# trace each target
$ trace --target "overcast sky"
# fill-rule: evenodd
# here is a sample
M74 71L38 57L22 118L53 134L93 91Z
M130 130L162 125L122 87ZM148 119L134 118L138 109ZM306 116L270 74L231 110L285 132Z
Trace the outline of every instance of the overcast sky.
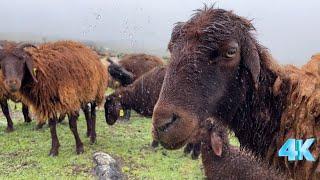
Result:
M173 25L175 22L188 20L195 9L202 8L204 3L211 3L214 1L204 0L205 1L197 0L0 0L0 34L30 34L31 41L34 36L43 36L72 39L90 40L106 42L111 49L119 49L123 51L131 52L144 51L155 54L163 54L167 53L166 49L170 36ZM257 36L261 43L268 47L276 59L283 64L291 63L300 65L306 62L313 53L320 52L320 13L319 15L320 4L319 0L243 0L217 0L216 6L230 10L234 10L237 14L252 19L257 29Z

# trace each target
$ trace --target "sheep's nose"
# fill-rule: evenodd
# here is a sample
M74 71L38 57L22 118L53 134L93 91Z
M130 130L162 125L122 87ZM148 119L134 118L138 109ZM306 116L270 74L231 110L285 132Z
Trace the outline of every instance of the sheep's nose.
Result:
M158 127L157 128L157 132L161 132L160 133L168 131L169 128L178 121L180 120L180 117L178 115L174 114L169 118L165 119L162 119L162 125Z
M9 79L8 81L7 79L5 83L11 86L12 85L17 85L18 81L15 79Z
M5 80L4 82L9 91L14 92L15 92L20 88L20 84L18 80L16 79L7 79L9 80Z

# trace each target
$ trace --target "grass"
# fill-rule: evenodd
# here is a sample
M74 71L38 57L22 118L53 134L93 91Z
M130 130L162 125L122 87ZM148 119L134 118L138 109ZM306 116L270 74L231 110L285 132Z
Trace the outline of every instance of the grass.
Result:
M53 158L48 156L51 143L49 128L46 125L41 131L34 131L35 122L26 125L23 121L20 105L15 109L11 102L11 113L14 120L15 131L11 133L5 133L6 124L6 120L2 114L0 116L0 179L95 179L92 170L94 166L92 156L94 152L101 151L108 153L120 162L123 171L129 179L203 179L201 164L201 160L191 160L190 157L183 155L182 149L175 151L170 151L166 150L161 147L154 149L150 148L151 136L151 119L141 117L134 113L130 122L118 122L113 126L109 126L105 123L103 111L98 111L97 116L97 144L89 145L89 139L85 136L86 126L84 117L82 113L78 122L78 130L84 145L85 153L80 155L76 155L75 150L75 141L66 121L62 124L58 124L57 131L61 146L58 157Z

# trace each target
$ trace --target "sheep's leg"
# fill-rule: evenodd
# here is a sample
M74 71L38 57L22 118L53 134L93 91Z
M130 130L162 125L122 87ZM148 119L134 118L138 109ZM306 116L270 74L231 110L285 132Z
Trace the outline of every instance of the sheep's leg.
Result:
M62 123L64 120L66 116L66 115L67 114L63 113L61 114L60 115L58 121L58 123Z
M74 136L76 143L76 153L79 154L83 153L84 151L83 143L82 143L77 130L77 120L79 116L78 112L74 112L76 113L70 115L69 120L69 126Z
M159 146L159 142L157 140L153 140L151 144L151 147L154 148L158 147Z
M201 142L198 142L193 145L192 155L191 153L191 158L195 160L196 158L197 160L200 154L201 148Z
M91 126L90 139L90 143L93 144L96 142L96 132L95 128L96 122L96 103L94 102L92 103L91 104Z
M84 113L87 125L87 131L86 133L87 137L90 137L91 129L92 129L91 126L92 126L91 122L91 118L90 113L89 106L87 103L86 105L82 107L82 109Z
M59 152L59 148L60 144L57 136L56 129L57 118L56 117L54 118L50 118L49 120L50 134L51 132L52 145L49 155L50 156L57 156Z
M185 146L184 151L184 152L186 155L190 153L192 150L194 146L194 144L193 143L189 143Z
M22 110L25 122L30 123L32 121L29 115L29 110L28 106L26 106L23 102L22 104Z
M124 117L124 121L129 121L131 116L131 109L125 109L124 114L125 112Z
M11 119L8 106L7 99L2 99L0 102L1 108L5 117L6 117L7 121L7 127L6 132L12 132L14 130L13 125L12 119Z

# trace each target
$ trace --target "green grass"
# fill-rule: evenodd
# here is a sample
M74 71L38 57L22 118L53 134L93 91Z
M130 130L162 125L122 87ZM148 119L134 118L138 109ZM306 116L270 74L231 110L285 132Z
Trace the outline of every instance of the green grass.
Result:
M120 162L123 171L129 179L203 179L201 164L201 160L191 160L191 158L183 155L182 149L175 151L169 151L160 147L154 150L150 147L151 137L151 119L141 117L134 113L131 122L118 122L113 126L109 126L105 123L103 111L98 111L97 116L97 144L89 145L89 140L85 135L86 129L84 117L82 113L78 122L78 130L84 145L85 153L80 155L76 155L75 150L75 141L66 121L62 124L58 124L57 131L61 146L58 157L49 157L48 154L51 144L50 133L47 125L40 131L34 131L35 122L26 125L23 121L20 105L15 111L11 103L12 115L13 113L15 131L11 133L5 133L6 124L6 120L2 114L0 116L0 179L95 179L92 170L94 166L92 156L94 152L101 151L108 153Z

